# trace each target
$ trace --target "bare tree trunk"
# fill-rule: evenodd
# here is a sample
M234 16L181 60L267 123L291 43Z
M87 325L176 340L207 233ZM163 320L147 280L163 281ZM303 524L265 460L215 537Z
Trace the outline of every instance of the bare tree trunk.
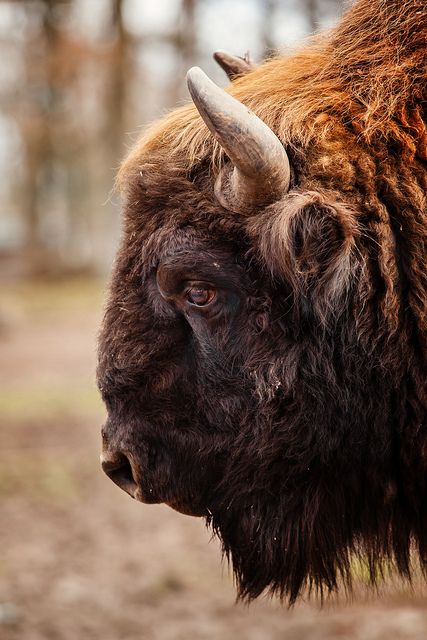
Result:
M175 29L173 33L165 35L164 40L172 43L175 51L175 68L174 79L170 87L169 95L167 96L168 102L172 105L176 104L183 96L185 84L183 80L188 69L193 65L196 58L197 41L196 36L196 14L197 0L181 0L180 16Z
M54 0L45 0L42 5L38 4L34 7L28 6L29 11L42 11L42 28L41 32L42 50L35 54L34 48L38 43L29 42L26 57L27 73L29 84L34 84L33 89L35 97L28 107L22 124L23 130L23 139L26 145L27 171L22 203L25 229L25 255L30 271L34 272L44 269L47 258L46 245L41 235L41 226L43 214L43 209L41 204L42 196L51 175L53 151L51 133L51 123L55 97L52 69L53 50L55 46L56 34L54 26Z
M106 136L109 142L111 156L114 161L114 166L123 153L123 138L125 127L126 105L126 89L129 79L129 38L124 26L123 17L123 0L112 0L112 9L111 28L115 42L114 50L110 65L109 77L108 106L109 110Z
M21 194L21 204L24 221L24 246L26 257L31 263L42 251L42 242L39 234L40 220L39 193L43 167L45 163L45 151L44 146L46 138L46 132L41 118L37 118L38 122L33 122L26 132L24 139L26 154L26 176L24 188Z
M273 24L275 12L278 5L278 0L264 0L261 4L262 13L261 24L261 32L260 36L263 52L263 58L270 56L274 52L276 45L273 36Z
M105 79L105 99L106 113L104 129L98 132L98 138L93 141L90 149L88 149L89 171L92 176L92 182L98 186L88 197L92 200L91 213L89 217L88 232L91 238L93 265L96 269L103 271L110 266L114 251L114 240L119 234L119 220L117 214L117 207L113 205L109 198L114 182L115 175L120 162L126 151L125 140L127 116L128 96L127 88L131 85L134 71L131 62L130 52L132 41L124 25L123 14L124 0L111 0L111 16L108 28L108 40L112 42L110 54L106 62ZM102 167L98 167L101 161ZM102 200L97 199L101 196Z
M304 0L305 7L305 11L309 25L310 32L315 32L318 28L319 17L318 12L318 0Z
M180 32L181 48L180 52L181 64L184 70L187 70L191 65L194 59L196 48L196 31L195 20L196 0L182 0L182 20Z

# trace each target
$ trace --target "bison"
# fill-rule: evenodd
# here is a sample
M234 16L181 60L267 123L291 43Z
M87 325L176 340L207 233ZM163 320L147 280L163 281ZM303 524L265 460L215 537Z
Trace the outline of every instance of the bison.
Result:
M102 467L109 477L135 499L147 503L166 503L180 512L206 518L233 567L239 597L252 600L266 590L292 604L305 588L325 595L350 582L353 557L365 559L373 584L387 564L409 579L415 563L427 571L427 478L426 369L427 5L425 0L358 0L334 29L314 37L289 57L275 57L254 69L249 62L217 55L234 80L224 92L197 68L190 69L188 83L193 102L174 111L150 128L122 165L118 178L124 204L122 237L114 268L99 344L98 384L109 415L103 428Z

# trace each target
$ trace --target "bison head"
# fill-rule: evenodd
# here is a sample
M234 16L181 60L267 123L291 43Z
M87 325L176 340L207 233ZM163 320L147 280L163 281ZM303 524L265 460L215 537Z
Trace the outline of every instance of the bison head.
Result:
M340 579L350 579L351 554L365 552L374 580L378 561L394 558L401 572L408 573L410 538L426 522L414 505L415 485L407 480L420 472L408 457L404 431L409 401L413 417L419 414L414 379L408 372L408 338L396 289L399 278L393 231L384 222L384 201L378 195L378 169L369 151L332 119L317 119L324 131L315 144L297 137L284 142L274 135L274 113L268 126L241 103L213 85L198 69L189 73L189 87L197 109L189 106L171 115L147 136L123 169L124 227L100 339L98 380L109 415L103 430L103 468L110 478L134 498L147 503L164 502L182 513L205 517L219 537L235 571L240 595L251 599L267 589L293 601L304 586L333 591ZM277 73L279 61L236 82L237 93L249 95ZM420 434L412 430L412 447Z

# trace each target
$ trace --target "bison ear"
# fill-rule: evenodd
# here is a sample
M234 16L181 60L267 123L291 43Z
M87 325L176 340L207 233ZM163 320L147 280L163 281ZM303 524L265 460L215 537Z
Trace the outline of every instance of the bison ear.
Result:
M250 233L254 238L263 259L275 279L280 278L290 285L296 298L311 301L318 313L323 317L330 311L339 311L339 302L348 290L353 276L359 265L356 248L356 242L358 234L357 209L351 205L343 203L335 193L315 192L290 192L282 201L270 206L262 218L252 219L249 228Z
M214 59L225 72L227 75L230 81L232 81L237 77L248 73L257 67L250 59L249 54L247 51L243 58L239 56L234 55L222 50L217 50L213 55Z

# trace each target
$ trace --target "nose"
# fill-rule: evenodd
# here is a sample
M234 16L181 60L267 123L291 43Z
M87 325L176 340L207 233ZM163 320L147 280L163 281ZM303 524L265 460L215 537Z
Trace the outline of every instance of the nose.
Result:
M137 483L135 480L136 475L134 472L130 459L125 453L118 451L103 451L100 457L102 469L111 480L132 497L138 499L140 491Z

